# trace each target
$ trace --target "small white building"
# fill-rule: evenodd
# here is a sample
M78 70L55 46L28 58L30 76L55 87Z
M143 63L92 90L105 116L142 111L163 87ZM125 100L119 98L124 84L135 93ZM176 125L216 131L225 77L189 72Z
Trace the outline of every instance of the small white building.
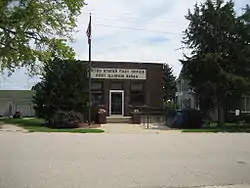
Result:
M30 90L0 90L0 115L3 116L12 116L16 111L20 111L23 116L29 117L33 117L35 114L33 107L33 101L32 103L34 92L36 91Z

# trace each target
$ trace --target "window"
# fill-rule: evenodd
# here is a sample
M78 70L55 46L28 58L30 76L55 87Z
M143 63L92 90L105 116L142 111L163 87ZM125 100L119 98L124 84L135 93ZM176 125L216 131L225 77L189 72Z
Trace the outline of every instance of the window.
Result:
M92 99L91 97L92 103L94 105L102 105L103 103L103 92L101 91L92 91L92 97L91 95Z
M137 106L144 105L145 103L145 96L144 87L144 83L138 82L133 83L132 81L130 91L130 104L133 105L139 105Z
M181 81L177 81L177 92L181 92L182 91L181 88Z
M123 88L123 83L121 82L112 82L110 86L110 89L113 90L122 90Z
M91 84L91 88L92 92L91 90L92 95L91 96L91 100L93 105L102 105L103 103L103 83L101 82L94 82Z
M145 103L145 97L144 93L135 91L131 91L130 100L130 104L134 105L138 105L138 106L146 104Z
M246 102L245 106L246 112L250 112L250 97L246 97L246 99L245 104Z
M246 112L244 113L249 112L250 112L250 97L246 96L248 97L244 97L242 98L242 102L241 109L243 113Z
M144 84L139 82L137 83L131 83L131 91L143 91L144 89Z
M91 90L102 90L103 89L103 85L102 82L93 82L91 85Z
M200 110L199 105L199 97L197 96L194 98L195 102L195 108L198 110Z

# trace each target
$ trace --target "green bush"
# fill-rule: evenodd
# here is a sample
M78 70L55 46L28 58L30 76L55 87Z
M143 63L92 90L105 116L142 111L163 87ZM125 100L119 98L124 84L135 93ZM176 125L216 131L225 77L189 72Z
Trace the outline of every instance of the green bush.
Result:
M61 116L73 122L72 117L76 117L76 122L79 120L78 115L72 115L72 112L81 112L85 113L85 117L87 117L86 111L87 107L88 97L88 90L89 88L87 75L89 74L87 70L88 66L85 62L70 60L61 60L56 58L49 62L44 64L40 82L33 87L33 90L35 90L35 94L33 97L34 109L37 117L43 119L48 123L53 125L54 124L57 126ZM67 127L72 125L64 125ZM59 112L63 110L63 113ZM53 118L57 118L54 121ZM67 122L68 120L64 120Z
M171 101L167 101L165 102L164 103L164 108L167 110L171 110L178 109L178 108L177 104Z
M238 116L237 117L234 113L230 113L228 114L227 115L227 122L232 123L236 123L241 122L250 123L250 114L244 114L242 113Z
M174 129L175 128L186 129L190 129L201 128L203 124L202 118L202 114L201 112L197 110L189 109L190 110L185 110L179 111L175 114L177 115L173 124Z
M20 111L19 111L15 112L15 114L13 116L14 119L22 119L22 115Z
M184 113L184 115L183 128L188 129L197 128L201 128L203 123L202 120L202 115L200 111L196 110L185 110Z
M236 117L234 113L228 113L226 117L226 121L230 123L235 123L240 121L242 117L238 116L237 115Z
M246 123L250 123L250 114L245 114L243 115L242 116L242 121L244 121Z
M57 111L51 119L50 122L49 121L51 127L56 128L78 128L80 125L84 120L83 115L81 113L72 111L64 112L66 111Z

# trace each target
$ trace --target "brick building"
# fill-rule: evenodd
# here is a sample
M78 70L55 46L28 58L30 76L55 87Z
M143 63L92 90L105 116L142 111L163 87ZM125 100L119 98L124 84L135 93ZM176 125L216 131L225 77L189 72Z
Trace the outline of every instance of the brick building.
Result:
M162 86L163 78L163 64L155 63L143 63L121 62L97 61L93 61L92 64L91 78L92 84L91 91L92 89L92 105L104 105L107 111L109 116L117 115L122 116L128 116L131 110L130 108L135 106L138 107L146 106L152 108L158 109L162 109L162 98L163 90Z

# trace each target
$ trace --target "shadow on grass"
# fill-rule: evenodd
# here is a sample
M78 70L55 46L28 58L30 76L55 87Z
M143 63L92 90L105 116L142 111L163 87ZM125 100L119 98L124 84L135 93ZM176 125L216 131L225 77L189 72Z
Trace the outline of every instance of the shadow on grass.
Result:
M61 132L80 133L101 133L105 131L101 129L96 129L88 128L90 129L85 128L59 129L47 127L44 120L35 118L14 119L12 118L1 118L0 121L1 123L8 124L13 124L22 127L26 129L30 132Z

